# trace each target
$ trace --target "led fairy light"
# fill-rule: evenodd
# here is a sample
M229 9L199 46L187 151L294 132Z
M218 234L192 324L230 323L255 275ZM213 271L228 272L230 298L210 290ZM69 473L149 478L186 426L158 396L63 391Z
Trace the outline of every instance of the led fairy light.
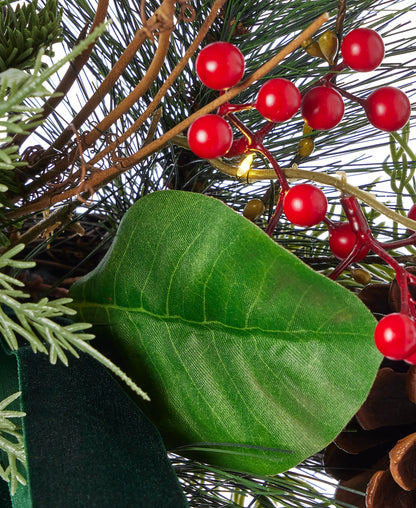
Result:
M240 178L246 178L251 168L252 163L254 158L254 154L250 152L243 160L240 164L237 170L236 176Z

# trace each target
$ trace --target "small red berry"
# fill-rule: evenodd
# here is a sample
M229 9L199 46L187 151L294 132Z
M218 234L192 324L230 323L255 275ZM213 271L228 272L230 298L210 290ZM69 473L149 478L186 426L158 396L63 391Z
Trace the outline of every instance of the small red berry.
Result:
M414 203L407 214L407 217L413 220L416 220L416 203L415 204ZM416 231L412 230L409 230L407 231L412 234Z
M244 57L240 50L234 45L228 42L218 41L208 45L201 50L196 60L196 71L199 78L207 87L216 90L224 90L232 87L238 83L243 76L245 66Z
M378 349L382 354L388 358L395 360L402 360L410 357L416 351L416 324L408 315L400 313L392 313L382 318L378 323L375 330L375 342Z
M193 122L188 131L187 135L189 146L193 153L202 158L211 159L220 157L226 154L230 148L233 140L233 135L231 127L225 119L215 114L210 114L200 117Z
M403 127L409 119L411 111L411 107L410 102L406 94L396 87L386 86L378 89L372 92L365 102L365 111L368 119L372 125L381 130L389 132L396 131Z
M301 103L301 96L297 87L291 81L281 78L277 78L267 81L260 89L256 101L256 108L263 117L272 122L283 122L290 119L298 110Z
M410 209L407 215L407 217L413 220L416 220L416 203L414 203Z
M310 227L316 225L324 219L327 209L327 200L325 194L318 188L309 184L299 184L289 189L285 196L283 203L283 210L287 219L294 225L305 227Z
M405 358L404 361L409 364L412 365L416 365L416 353L412 353L410 356Z
M335 90L328 86L318 86L306 92L302 100L301 111L304 119L310 127L316 130L328 130L336 126L342 120L344 113L344 103L340 94Z
M341 45L341 53L344 61L352 70L365 72L375 70L380 64L384 57L384 44L380 35L373 30L366 28L359 28L353 30L346 35Z
M352 251L357 241L356 235L348 222L344 222L331 226L329 229L329 246L334 256L341 260L346 258ZM363 246L359 254L354 261L358 261L364 258L369 253L369 248Z

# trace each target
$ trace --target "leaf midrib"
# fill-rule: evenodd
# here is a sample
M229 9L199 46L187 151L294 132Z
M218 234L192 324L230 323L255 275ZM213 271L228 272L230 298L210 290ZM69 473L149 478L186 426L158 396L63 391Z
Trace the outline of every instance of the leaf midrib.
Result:
M84 308L91 307L108 310L115 310L128 313L140 313L162 321L180 321L189 325L209 328L217 326L223 328L240 332L259 332L265 334L281 334L285 335L292 334L307 334L332 335L334 331L330 330L326 331L306 329L306 330L299 329L293 330L283 329L285 330L271 329L267 329L256 326L248 327L240 327L231 325L218 321L211 320L209 321L196 321L187 319L180 315L164 315L154 313L143 307L128 307L114 304L91 302L73 302L71 306L79 311ZM368 334L348 331L340 331L338 330L336 334L350 336L365 336Z

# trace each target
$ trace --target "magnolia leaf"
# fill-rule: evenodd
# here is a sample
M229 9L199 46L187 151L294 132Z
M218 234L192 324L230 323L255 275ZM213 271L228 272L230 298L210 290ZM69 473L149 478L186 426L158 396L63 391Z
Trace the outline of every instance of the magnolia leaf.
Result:
M315 272L269 238L263 231L216 199L197 194L177 191L160 191L140 199L124 216L112 247L96 269L73 286L70 294L81 319L92 322L98 335L107 337L130 374L152 399L141 406L158 427L168 447L203 461L232 469L258 474L274 474L288 469L324 447L338 434L359 408L370 389L381 359L373 340L375 319L355 295L336 283Z

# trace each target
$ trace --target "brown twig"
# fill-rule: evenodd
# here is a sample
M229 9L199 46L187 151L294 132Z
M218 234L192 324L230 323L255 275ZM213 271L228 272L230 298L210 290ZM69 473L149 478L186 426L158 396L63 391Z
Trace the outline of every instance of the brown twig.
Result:
M77 198L81 203L86 204L91 204L91 199L94 193L94 191L86 180L86 168L81 139L75 127L71 123L71 126L75 134L76 143L80 161L80 173L81 171L80 181L77 188L78 189ZM81 194L89 191L90 196L86 200Z
M146 39L146 35L144 31L138 31L135 36L120 58L111 70L98 88L87 102L74 118L71 123L78 129L79 129L101 102L111 89L117 80ZM71 128L67 127L49 148L48 152L54 152L61 151L71 138L73 133Z
M71 122L77 130L79 129L109 92L147 38L149 29L152 32L160 28L162 21L166 17L166 13L171 11L171 5L174 5L175 0L165 0L153 15L147 21L146 29L142 28L137 31L133 39L96 91ZM60 151L73 135L72 129L68 126L47 151Z
M45 152L43 156L31 170L35 174L44 166L45 162L49 160L52 155L62 150L64 145L70 140L74 133L73 127L78 130L104 98L130 62L147 37L147 30L139 29L134 38L96 91L80 111L74 118L71 123ZM23 191L24 195L29 195L35 190L44 185L58 176L67 168L65 161L59 159L54 168L48 171L43 175L31 182ZM162 9L166 2L168 6L174 5L175 0L165 0L153 16L147 21L149 29L155 30L162 26L160 19L166 20L167 13L171 12L173 18L173 12L172 7ZM87 146L95 141L101 133L100 131L105 130L115 120L116 113L111 112L108 121L105 119L84 137L83 145ZM151 65L150 71L153 75L152 80L150 74L146 74L132 93L133 94L129 100L133 104L138 95L143 95L150 85L155 76L156 66L152 67L154 60ZM161 65L159 60L156 65ZM128 105L123 100L124 106ZM116 108L118 113L122 111Z
M76 200L59 208L53 212L46 218L38 222L24 233L14 235L11 239L11 247L17 244L22 243L26 244L26 245L37 238L47 229L58 222L66 224L71 213L79 204Z
M122 101L100 122L95 126L93 130L86 134L85 138L85 142L87 146L93 145L102 133L108 130L111 125L131 108L147 91L154 81L164 63L169 47L171 31L165 30L159 36L158 46L156 52L152 61L144 76L132 92Z
M194 40L191 44L183 57L173 70L157 93L152 101L141 116L119 137L112 143L108 145L100 152L93 157L88 163L94 165L104 157L115 150L118 146L130 137L133 133L137 131L156 109L167 92L186 66L188 62L204 39L209 29L216 17L218 12L227 0L216 0L211 10Z
M335 31L337 35L339 40L341 40L343 32L344 20L345 20L347 5L347 0L339 0L338 9L337 19L336 20Z
M194 40L181 60L174 69L145 111L123 135L116 139L111 143L106 145L105 149L94 156L94 158L88 162L88 166L92 166L105 156L115 151L119 145L131 136L145 122L158 106L168 90L180 74L202 41L216 17L217 13L224 4L226 0L216 0L211 10L203 24L197 36ZM53 177L62 173L66 169L66 165L65 161L59 160L53 170L37 179L25 189L25 194L29 194L40 186L50 181ZM125 52L94 95L87 104L74 119L72 124L75 128L79 128L79 120L83 115L87 113L86 107L90 102L92 105L94 97L100 92L104 92L103 87L107 79L121 61ZM67 130L69 133L67 140L73 135L73 129L69 126ZM52 146L52 149L58 143L66 131L65 131ZM145 32L141 32L143 36Z
M152 116L151 124L149 128L145 139L143 143L143 145L149 144L153 139L156 133L157 127L160 120L162 118L163 112L162 108L158 108Z
M181 5L180 14L179 12L178 18L178 22L182 20L186 22L192 22L195 20L196 16L196 12L194 7L190 4L189 0L178 0L178 1ZM186 16L186 10L190 10L190 15Z

